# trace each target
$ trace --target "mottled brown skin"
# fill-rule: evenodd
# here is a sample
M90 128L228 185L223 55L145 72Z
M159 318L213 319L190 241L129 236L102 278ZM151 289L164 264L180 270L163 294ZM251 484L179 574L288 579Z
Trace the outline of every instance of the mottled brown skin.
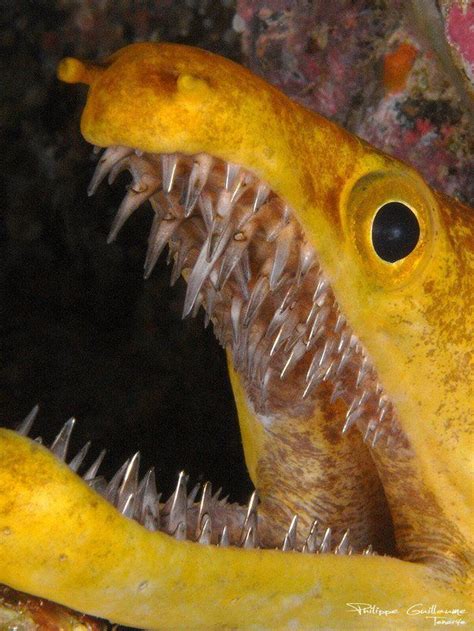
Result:
M341 418L341 404L330 404L326 401L312 416L315 426L309 426L306 418L283 419L265 431L265 436L268 447L258 465L257 472L259 484L260 507L262 518L269 516L272 526L268 544L278 545L282 540L294 513L300 516L299 542L301 546L314 518L323 526L331 525L335 542L339 541L348 527L352 541L362 548L370 544L381 553L395 554L392 526L384 491L373 463L360 435L353 432L350 437L342 435L334 419Z

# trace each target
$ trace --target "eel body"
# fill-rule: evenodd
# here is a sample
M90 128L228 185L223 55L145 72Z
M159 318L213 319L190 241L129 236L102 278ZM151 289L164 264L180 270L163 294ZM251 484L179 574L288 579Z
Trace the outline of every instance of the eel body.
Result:
M383 154L327 120L297 104L241 66L204 51L172 44L133 44L96 66L67 57L58 68L60 80L90 86L80 128L86 140L104 150L90 187L91 194L106 176L112 181L120 171L131 171L132 181L111 228L111 240L138 207L151 206L153 219L144 273L149 276L164 246L169 244L174 279L182 274L187 282L184 315L193 314L202 306L227 354L247 466L257 493L246 508L217 499L205 485L197 499L186 491L184 475L169 501L160 503L150 471L140 481L137 458L132 458L108 484L91 468L79 478L80 453L66 465L67 442L72 426L67 424L50 451L25 437L31 418L18 433L0 429L0 583L121 624L156 629L223 628L258 629L429 628L437 619L468 625L472 596L473 561L474 271L474 216L471 209L429 188L412 167Z

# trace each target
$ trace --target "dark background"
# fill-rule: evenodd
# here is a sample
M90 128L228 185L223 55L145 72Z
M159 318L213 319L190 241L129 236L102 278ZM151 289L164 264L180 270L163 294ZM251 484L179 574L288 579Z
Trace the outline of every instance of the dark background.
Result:
M109 451L101 471L108 477L137 449L142 453L142 472L154 464L160 491L170 495L181 468L190 475L190 484L208 479L240 502L247 498L251 487L245 469L233 401L226 374L225 357L209 329L204 332L201 318L181 321L184 282L169 288L169 271L163 256L149 281L141 279L151 212L143 208L128 222L114 245L105 244L112 217L124 194L125 176L111 188L104 183L93 198L87 198L86 187L96 165L90 148L79 134L79 115L85 99L85 87L59 84L54 75L58 60L66 54L96 60L135 40L164 40L197 45L238 60L241 45L231 23L235 12L233 2L178 1L63 2L2 2L0 16L0 134L1 138L0 199L0 423L13 428L37 402L41 411L32 433L49 443L69 416L77 417L70 456L88 440L93 440L88 463L105 447Z

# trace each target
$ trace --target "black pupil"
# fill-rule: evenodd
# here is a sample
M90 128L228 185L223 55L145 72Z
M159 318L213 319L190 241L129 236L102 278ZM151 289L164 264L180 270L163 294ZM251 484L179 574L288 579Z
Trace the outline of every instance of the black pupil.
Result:
M418 242L420 233L420 227L417 218L411 209L406 205L400 202L388 202L379 208L373 222L372 229L372 241L374 249L379 257L388 262L394 262L404 258L413 251Z

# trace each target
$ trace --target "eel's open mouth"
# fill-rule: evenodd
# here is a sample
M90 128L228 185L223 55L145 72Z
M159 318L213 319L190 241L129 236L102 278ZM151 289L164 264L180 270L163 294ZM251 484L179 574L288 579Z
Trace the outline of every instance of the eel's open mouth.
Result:
M193 314L202 306L222 346L230 350L234 367L244 383L247 398L256 414L269 419L282 413L287 417L313 417L315 407L328 396L331 404L340 399L346 409L344 418L334 418L334 431L345 435L355 425L372 450L407 449L407 442L400 428L392 405L378 381L369 359L341 313L314 249L308 242L291 208L262 181L246 169L203 154L194 155L146 153L122 146L112 146L101 157L89 188L91 195L106 176L111 184L120 172L127 170L132 174L132 181L113 222L109 237L111 242L129 216L148 200L154 212L145 264L145 276L149 277L161 252L169 245L168 260L173 261L172 283L183 273L188 282L182 317ZM256 497L252 498L247 509L212 499L206 486L200 504L191 507L193 497L187 498L182 474L175 493L161 509L164 530L171 535L216 543L223 539L237 545L328 551L334 548L337 553L370 552L372 547L356 527L350 536L350 524L333 523L321 505L317 515L294 515L282 540L280 527L274 530L273 517L261 512L258 530ZM124 493L115 495L126 467L109 485L106 496L124 509ZM376 526L384 530L377 538L377 545L392 546L390 529L382 519ZM296 535L296 519L312 520L308 533ZM127 515L143 515L142 504L133 509L133 502L127 509ZM126 479L136 480L136 462L131 461ZM125 485L125 494L138 492Z

